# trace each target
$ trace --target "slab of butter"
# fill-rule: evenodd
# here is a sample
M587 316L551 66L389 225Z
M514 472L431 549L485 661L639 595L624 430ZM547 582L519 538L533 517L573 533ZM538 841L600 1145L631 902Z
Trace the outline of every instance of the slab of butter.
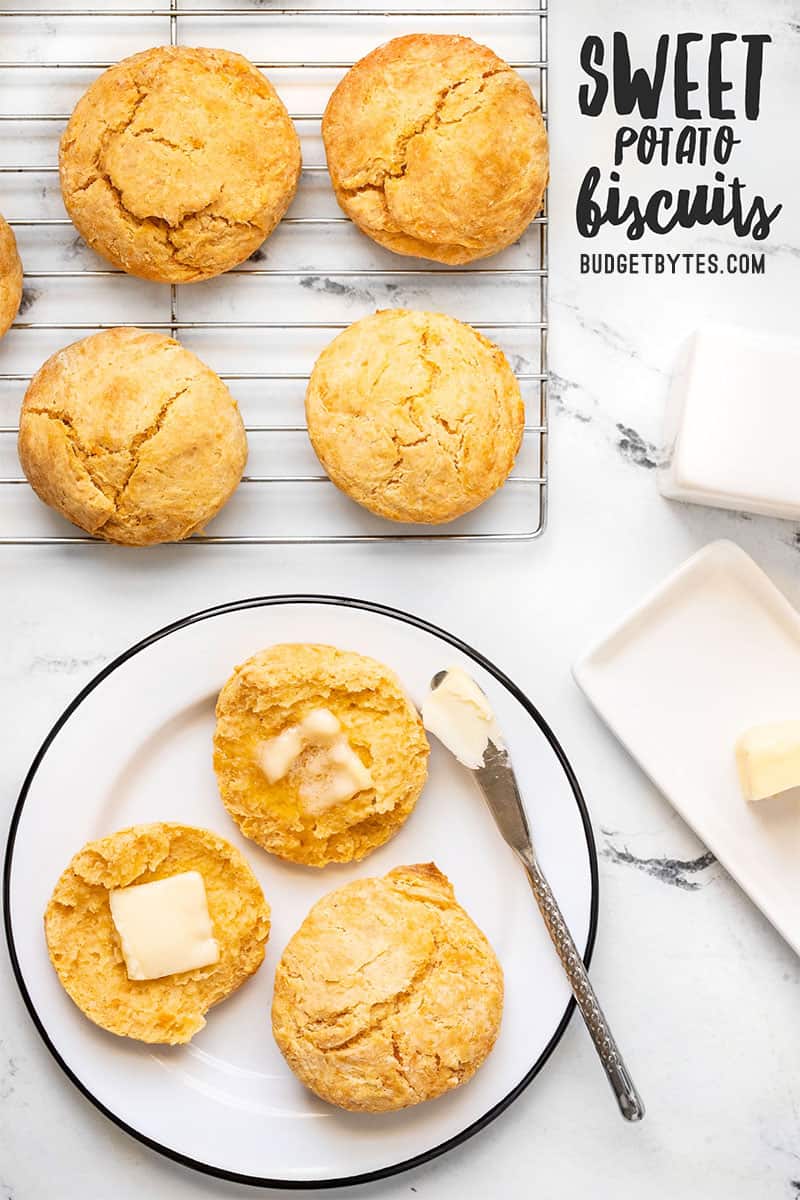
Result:
M217 963L219 959L219 946L213 935L213 928L208 909L204 880L199 872L189 871L152 882L111 891L109 898L112 919L119 935L128 976L131 980L151 980Z
M736 745L736 757L741 785L745 798L751 802L761 800L800 786L800 719L762 725L750 729L740 737Z
M709 325L696 332L673 382L665 418L665 462L658 475L661 492L671 499L789 519L800 519L800 473L797 462L797 449L800 444L800 340L774 336L734 326Z

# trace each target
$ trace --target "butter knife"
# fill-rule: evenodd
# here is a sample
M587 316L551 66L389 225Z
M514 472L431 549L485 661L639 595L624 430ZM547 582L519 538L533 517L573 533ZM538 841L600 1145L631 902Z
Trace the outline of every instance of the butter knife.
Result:
M631 1122L641 1121L645 1114L645 1107L628 1071L598 1000L583 961L550 886L538 862L513 767L507 749L489 740L483 756L483 764L472 770L502 836L522 863L541 914L569 981L576 1001L624 1118ZM432 681L432 688L440 684L447 672L439 672Z

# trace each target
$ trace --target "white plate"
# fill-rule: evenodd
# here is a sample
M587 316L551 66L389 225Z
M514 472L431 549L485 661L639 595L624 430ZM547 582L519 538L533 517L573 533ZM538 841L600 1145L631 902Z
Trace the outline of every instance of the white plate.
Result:
M78 696L48 737L31 768L15 812L6 860L6 927L14 968L30 1013L58 1063L96 1106L138 1139L188 1165L225 1177L268 1186L349 1183L390 1174L447 1150L484 1125L519 1094L556 1046L572 1011L568 987L516 860L500 838L470 776L434 745L429 781L412 817L396 837L362 863L316 871L283 863L240 836L218 798L210 757L216 695L233 666L260 648L279 641L325 641L375 656L395 668L418 704L434 671L458 663L470 670L491 697L511 747L543 863L579 944L592 952L597 912L596 859L589 821L576 781L559 745L532 705L495 667L449 635L392 610L331 598L282 597L250 600L195 615L153 635L110 665ZM397 864L434 860L453 882L459 899L490 938L506 973L506 1002L502 1030L495 1050L471 1083L436 1101L394 1114L352 1115L328 1106L306 1091L291 1075L271 1037L269 1015L274 969L283 948L317 897L355 877L384 873ZM86 1020L63 992L47 957L41 918L56 878L83 843L132 823L171 819L215 829L241 848L257 873L274 914L265 964L251 981L209 1014L208 1025L188 1047L148 1047L109 1035Z
M574 668L575 679L604 720L642 768L796 952L800 953L800 890L797 885L800 856L800 794L792 794L750 805L743 800L736 772L734 746L739 735L752 725L800 716L800 615L748 555L732 542L718 540L691 558Z

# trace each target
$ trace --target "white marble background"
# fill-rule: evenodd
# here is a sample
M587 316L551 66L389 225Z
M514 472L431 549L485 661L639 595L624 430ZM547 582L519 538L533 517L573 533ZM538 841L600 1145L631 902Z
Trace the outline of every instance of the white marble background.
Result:
M550 526L544 540L525 546L470 545L160 550L142 556L112 549L5 549L0 557L3 652L0 662L4 718L0 778L4 810L9 815L25 770L43 735L73 695L110 657L166 621L213 603L271 591L326 591L357 595L407 608L464 636L511 674L540 706L567 749L588 797L601 857L600 931L592 973L649 1108L644 1125L627 1128L618 1117L584 1030L574 1021L543 1074L503 1117L461 1149L413 1173L363 1189L371 1197L509 1196L745 1200L800 1196L800 1042L797 1032L800 968L797 959L628 759L583 701L569 678L569 665L620 613L692 551L717 536L734 537L800 604L800 528L784 523L668 504L658 496L653 476L665 389L678 344L698 322L712 316L768 329L795 331L800 250L796 124L800 12L794 0L676 0L667 8L613 0L554 0L551 23L552 235L552 497ZM626 29L643 53L663 30L770 32L762 121L747 129L738 164L745 179L786 205L768 250L767 274L761 279L581 279L573 215L576 186L588 163L605 159L611 122L581 120L576 110L577 48L586 33ZM200 1177L162 1160L123 1135L84 1102L52 1062L27 1018L4 960L0 990L0 1200L86 1200L254 1196L261 1193ZM668 239L685 249L719 248L730 235L700 233ZM49 21L30 53L50 56L58 23ZM7 27L0 24L0 59L9 53ZM345 296L343 320L357 310ZM497 299L501 320L508 297Z

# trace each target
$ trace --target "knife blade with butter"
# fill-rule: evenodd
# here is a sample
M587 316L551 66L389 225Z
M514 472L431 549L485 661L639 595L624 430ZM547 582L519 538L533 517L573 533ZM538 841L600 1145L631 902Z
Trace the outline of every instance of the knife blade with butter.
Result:
M644 1105L626 1067L598 1001L582 959L535 853L528 823L511 760L488 698L475 681L459 667L436 673L431 682L431 689L422 706L423 724L475 777L502 836L524 866L541 914L568 978L577 1003L613 1090L623 1117L630 1122L640 1121L645 1114Z

